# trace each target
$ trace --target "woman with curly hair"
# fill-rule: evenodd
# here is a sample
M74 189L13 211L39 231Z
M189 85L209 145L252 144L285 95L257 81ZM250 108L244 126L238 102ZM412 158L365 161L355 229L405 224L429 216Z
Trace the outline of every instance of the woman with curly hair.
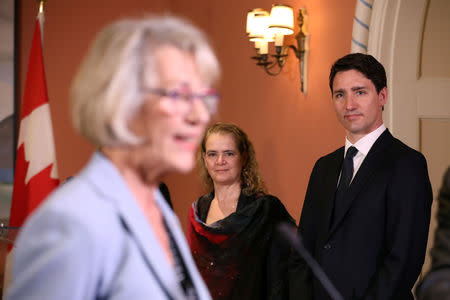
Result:
M289 247L276 238L276 226L282 222L295 223L278 198L268 194L259 170L254 149L245 132L236 125L225 123L217 123L208 128L202 140L198 158L198 164L202 179L209 192L193 203L189 215L188 240L196 263L214 299L285 299L287 288L287 259L289 255Z

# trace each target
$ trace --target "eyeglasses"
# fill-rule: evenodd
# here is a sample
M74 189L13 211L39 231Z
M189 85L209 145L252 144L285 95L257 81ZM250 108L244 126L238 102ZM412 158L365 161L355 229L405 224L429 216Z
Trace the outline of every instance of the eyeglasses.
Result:
M168 90L161 88L150 88L143 90L148 93L163 97L167 97L175 101L182 100L188 103L192 103L196 99L200 99L204 104L209 112L213 114L217 111L218 105L220 98L220 94L213 90L210 90L204 93L192 93L188 91L172 90Z

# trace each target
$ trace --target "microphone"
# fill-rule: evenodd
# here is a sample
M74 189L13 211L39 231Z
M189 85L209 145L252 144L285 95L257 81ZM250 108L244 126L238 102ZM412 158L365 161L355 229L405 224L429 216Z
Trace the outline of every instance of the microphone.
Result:
M296 231L294 226L282 223L278 226L278 230L285 239L304 260L311 269L313 273L320 282L330 296L334 300L344 300L341 295L334 286L325 273L317 262L305 248L301 240L300 236Z

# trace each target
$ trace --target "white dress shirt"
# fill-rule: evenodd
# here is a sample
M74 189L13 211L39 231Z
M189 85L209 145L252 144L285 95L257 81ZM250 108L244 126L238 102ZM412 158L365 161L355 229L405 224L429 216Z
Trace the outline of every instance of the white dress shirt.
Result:
M344 158L349 147L354 146L358 151L356 155L354 156L353 161L354 170L353 171L352 180L359 169L362 163L373 145L378 138L386 129L385 125L383 124L376 129L362 138L358 140L354 145L346 138L345 145Z

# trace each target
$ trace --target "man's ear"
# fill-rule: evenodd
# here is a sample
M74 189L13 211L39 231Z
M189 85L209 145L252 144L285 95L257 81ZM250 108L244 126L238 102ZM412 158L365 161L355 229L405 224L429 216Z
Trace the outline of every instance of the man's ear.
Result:
M385 88L382 88L378 94L380 104L384 107L385 103L386 105L388 94L387 87L383 87Z

